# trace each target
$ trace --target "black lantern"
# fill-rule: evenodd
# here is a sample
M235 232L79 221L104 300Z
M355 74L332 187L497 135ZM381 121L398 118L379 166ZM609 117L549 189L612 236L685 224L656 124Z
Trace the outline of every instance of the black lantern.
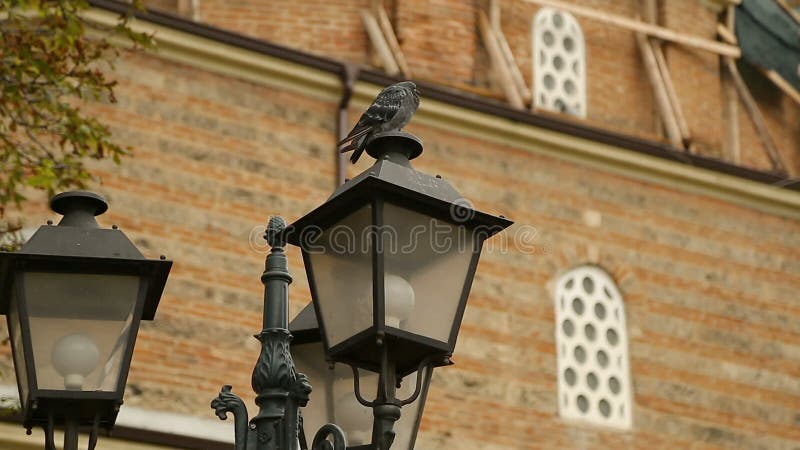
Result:
M312 304L308 305L289 323L289 329L293 336L291 350L297 371L306 375L314 389L314 400L303 409L303 428L309 430L317 430L327 423L335 423L342 428L347 438L348 449L372 449L373 410L359 402L353 392L355 379L353 370L347 365L326 361L322 339ZM422 373L413 372L402 379L396 393L397 397L408 398L412 397L420 384L418 394L413 401L403 407L403 413L394 425L395 437L391 448L401 450L413 450L423 412L433 367L427 366ZM360 370L358 378L359 390L365 395L376 395L378 391L379 374Z
M378 160L371 168L339 187L325 203L297 221L285 231L288 242L301 247L317 317L322 331L326 354L333 362L342 362L371 371L384 373L387 360L399 377L416 371L426 361L444 361L453 351L464 310L484 240L512 224L510 220L477 211L445 180L416 171L409 162L422 153L422 143L415 137L402 131L377 134L367 146L367 152Z
M98 428L112 429L122 399L140 320L153 320L172 262L146 259L119 229L101 229L93 217L106 211L108 205L103 198L91 192L75 191L56 195L49 204L54 211L64 216L58 226L41 226L19 252L0 253L0 313L6 314L26 428L41 425L47 430L48 448L52 445L52 428L65 422L77 445L77 425L92 425L95 438Z

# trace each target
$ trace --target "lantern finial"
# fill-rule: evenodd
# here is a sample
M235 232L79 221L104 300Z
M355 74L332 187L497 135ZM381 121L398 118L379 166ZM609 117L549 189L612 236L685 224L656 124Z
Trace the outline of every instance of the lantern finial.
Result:
M397 164L407 167L411 167L409 161L419 156L423 150L423 146L421 140L412 134L400 131L391 131L389 132L377 133L370 138L366 145L366 150L368 154L377 160L387 159Z
M53 197L50 202L50 206L53 211L64 216L58 226L68 226L90 228L98 228L99 226L94 217L102 214L108 209L108 205L105 199L98 194L87 191L71 191L58 194Z

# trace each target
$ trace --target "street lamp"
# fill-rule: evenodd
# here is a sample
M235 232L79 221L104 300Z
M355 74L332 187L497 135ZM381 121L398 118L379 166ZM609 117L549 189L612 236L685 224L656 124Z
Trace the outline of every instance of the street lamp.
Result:
M394 424L401 416L401 408L418 402L418 411L411 414L412 431L402 439L412 446L432 368L449 364L484 240L512 224L511 220L476 211L446 180L416 171L409 161L422 153L422 144L415 136L395 130L371 135L365 151L378 160L370 169L341 185L325 203L287 227L282 218L272 217L266 235L271 250L262 279L265 285L264 329L257 337L262 343L262 352L252 377L260 412L248 423L244 403L226 385L212 404L220 419L233 412L236 422L236 450L291 449L306 442L298 433L301 423L300 408L306 405L311 388L308 376L298 373L290 347L291 334L288 329L288 273L284 247L287 242L301 248L323 346L308 373L320 381L326 421L333 417L340 423L323 425L312 441L313 450L356 448L388 450L395 440ZM371 409L374 416L368 445L348 448L347 439L367 443L364 410L357 405ZM366 399L360 388L372 378L374 399ZM298 363L305 363L306 356L296 346ZM342 364L351 367L351 376L339 371ZM342 389L347 379L354 383L350 391ZM357 431L346 437L342 427ZM401 390L411 389L407 397ZM324 369L330 362L334 369Z
M314 388L314 400L303 411L303 429L315 430L327 423L337 423L342 429L347 437L349 448L362 449L369 449L373 420L372 410L360 404L354 394L354 376L352 368L344 364L327 361L313 306L309 304L289 323L289 329L293 337L291 345L292 356L298 371L306 375ZM392 447L398 450L413 450L426 399L431 376L431 368L427 368L420 374L415 372L405 377L397 391L397 395L402 398L411 398L417 388L417 382L421 383L420 392L414 401L403 407L403 413L395 425L396 437ZM360 392L377 392L379 375L358 369L360 373Z
M77 450L79 426L91 426L90 449L94 448L99 428L109 430L113 427L122 399L140 320L153 320L172 262L164 260L147 260L119 229L100 229L94 217L107 211L108 204L100 195L83 191L71 191L54 196L50 203L52 210L64 216L58 226L43 225L18 252L0 253L0 311L7 319L25 426L29 430L36 425L45 429L46 448L55 450L53 431L55 425L65 425L64 450Z

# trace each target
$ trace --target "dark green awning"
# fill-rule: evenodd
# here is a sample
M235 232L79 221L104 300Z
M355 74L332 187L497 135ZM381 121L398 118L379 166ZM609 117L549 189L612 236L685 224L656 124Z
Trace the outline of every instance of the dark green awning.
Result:
M800 24L784 10L777 2L770 0L745 0L736 8L736 33L742 52L743 59L749 63L769 70L773 70L779 74L796 88L800 90L800 75L797 68L800 63Z

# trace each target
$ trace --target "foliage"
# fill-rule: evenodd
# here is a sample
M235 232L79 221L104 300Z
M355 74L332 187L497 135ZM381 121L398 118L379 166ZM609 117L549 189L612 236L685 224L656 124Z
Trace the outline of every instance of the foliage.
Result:
M19 232L23 223L8 219L8 207L18 207L26 200L25 193L31 189L44 191L49 195L62 190L82 187L92 178L85 165L87 160L110 158L118 163L130 150L113 141L109 128L100 120L81 111L81 104L86 101L115 102L114 89L116 83L107 76L106 69L113 69L113 62L119 53L118 41L139 48L152 46L152 36L132 31L129 24L130 16L121 16L114 26L102 26L87 20L84 13L90 7L86 0L0 0L0 140L0 242L10 243L9 234Z

